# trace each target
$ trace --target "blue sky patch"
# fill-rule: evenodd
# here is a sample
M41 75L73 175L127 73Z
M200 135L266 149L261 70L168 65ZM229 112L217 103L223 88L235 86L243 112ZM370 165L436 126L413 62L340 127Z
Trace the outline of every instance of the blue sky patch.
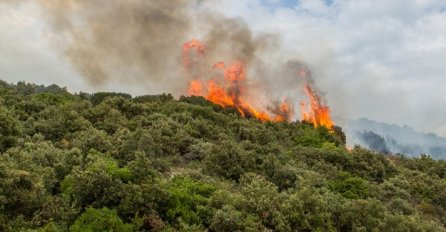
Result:
M266 7L271 9L282 8L292 8L298 5L300 0L281 0L277 1L273 0L260 0L262 4ZM324 0L324 1L327 6L331 6L333 4L334 0Z
M282 7L287 8L292 8L296 6L298 2L298 0L283 0L279 1L267 0L261 0L261 3L268 8L272 8L273 9Z

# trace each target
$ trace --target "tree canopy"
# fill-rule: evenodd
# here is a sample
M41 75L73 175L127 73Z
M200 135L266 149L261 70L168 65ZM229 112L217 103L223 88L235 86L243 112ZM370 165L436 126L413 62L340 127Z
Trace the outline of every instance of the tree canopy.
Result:
M287 123L275 123L243 118L236 110L215 105L201 97L182 97L177 100L169 94L133 97L122 93L70 94L65 89L54 85L48 87L20 82L14 85L0 81L0 231L446 231L446 162L426 156L416 158L378 153L359 147L348 150L345 146L345 136L340 128L328 129L299 122Z

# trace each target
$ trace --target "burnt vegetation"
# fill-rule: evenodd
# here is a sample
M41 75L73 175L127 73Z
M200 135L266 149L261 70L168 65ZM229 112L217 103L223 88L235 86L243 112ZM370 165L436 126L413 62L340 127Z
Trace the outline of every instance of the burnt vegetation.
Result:
M386 155L358 147L350 151L345 148L345 136L339 126L331 130L323 127L315 128L308 123L262 122L254 118L242 118L236 109L220 107L200 97L181 97L178 101L169 94L133 97L122 93L71 94L57 86L41 86L23 83L13 85L0 81L0 231L445 231L446 219L446 163L424 156L413 158ZM378 141L382 139L372 134L367 134Z

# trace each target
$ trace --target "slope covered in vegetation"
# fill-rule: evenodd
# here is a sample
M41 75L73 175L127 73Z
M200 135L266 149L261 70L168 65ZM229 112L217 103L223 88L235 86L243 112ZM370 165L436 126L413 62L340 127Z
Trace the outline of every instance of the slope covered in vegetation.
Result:
M178 100L169 95L131 97L125 94L103 93L73 95L56 86L45 87L22 83L14 86L0 81L0 231L445 231L446 219L446 165L444 161L434 161L430 157L408 158L401 156L386 156L357 147L350 151L344 148L345 139L339 127L334 132L303 123L266 123L253 119L242 119L235 110L222 108L198 97L183 97Z

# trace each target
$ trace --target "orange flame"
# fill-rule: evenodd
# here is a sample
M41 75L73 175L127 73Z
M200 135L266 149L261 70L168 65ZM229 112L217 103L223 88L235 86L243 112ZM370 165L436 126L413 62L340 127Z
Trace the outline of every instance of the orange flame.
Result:
M248 103L243 100L242 96L245 90L244 89L246 78L246 72L245 67L241 62L236 62L230 66L226 68L224 62L219 62L214 65L214 68L218 68L223 69L224 73L224 82L225 82L223 87L218 85L213 81L209 81L208 86L208 92L206 98L212 102L220 105L225 107L230 106L236 108L243 117L251 116L257 118L262 121L271 121L271 119L266 112L260 112L252 107Z
M274 121L289 121L289 120L294 114L294 110L289 103L284 100L279 106L279 110L278 110L276 115L274 119Z
M188 93L189 95L198 96L201 94L202 90L202 83L198 80L193 80L189 82L189 88Z
M202 57L205 53L205 46L199 41L195 39L192 39L192 40L188 42L183 45L183 66L187 74L190 70L192 65L192 62L190 56L190 51L191 49L195 49L197 54L201 55Z
M203 58L206 53L205 47L200 41L193 39L183 45L183 65L187 76L194 79L189 81L188 95L202 96L214 103L226 107L233 107L244 117L253 117L263 121L291 121L294 112L292 106L284 100L279 107L274 107L274 112L267 113L266 111L256 109L250 102L245 99L245 96L249 95L247 86L247 74L245 65L239 61L234 62L228 66L223 62L217 62L212 66L212 70L216 71L221 70L223 73L223 78L214 77L207 81L207 85L198 77L191 75L191 71L195 64L193 58ZM195 50L195 54L191 52ZM192 56L197 54L197 57Z
M334 122L331 120L329 107L322 102L321 98L314 90L311 86L307 84L304 88L306 95L310 98L310 103L307 108L307 104L303 101L300 103L301 109L301 117L302 121L306 121L312 123L316 127L320 126L324 126L330 129L334 126Z

